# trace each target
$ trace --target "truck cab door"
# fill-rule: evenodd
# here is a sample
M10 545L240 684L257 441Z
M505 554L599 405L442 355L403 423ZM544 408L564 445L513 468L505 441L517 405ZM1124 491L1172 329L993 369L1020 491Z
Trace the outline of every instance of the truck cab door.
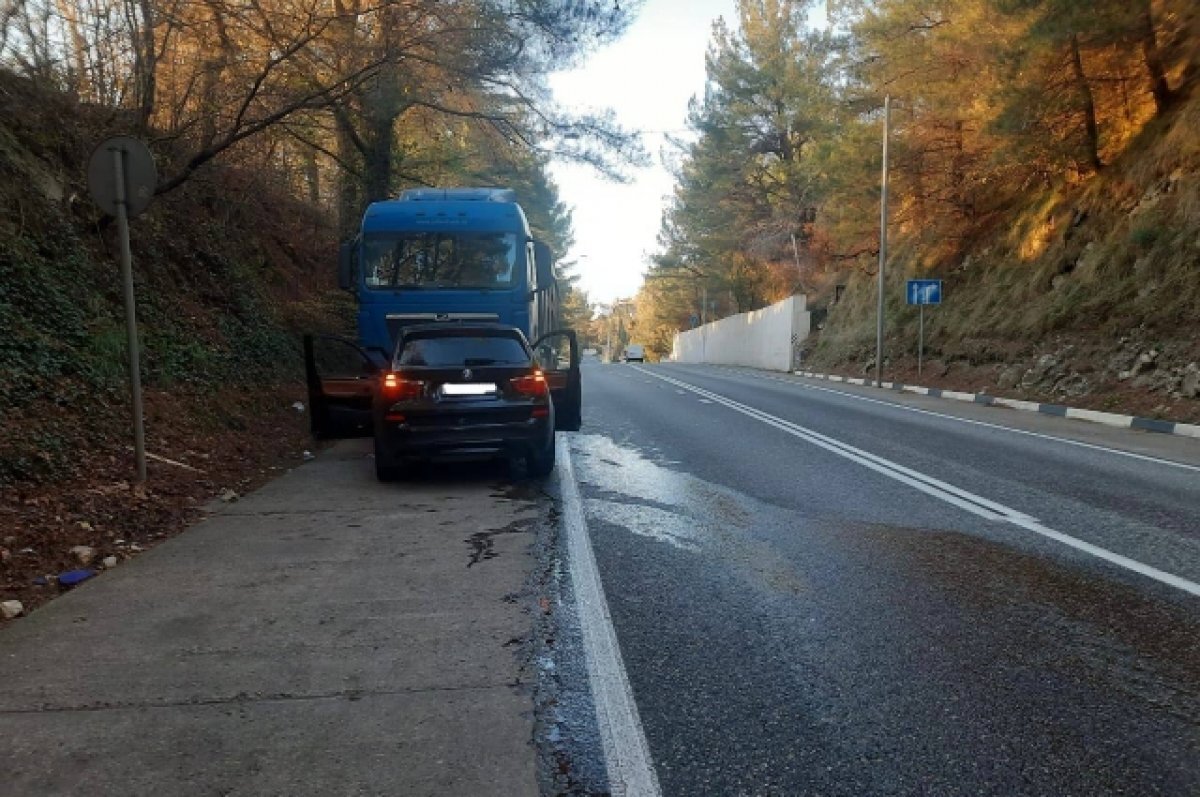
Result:
M551 394L555 415L555 429L565 431L578 431L582 426L581 404L582 394L580 361L581 357L575 330L556 330L537 339L533 345L536 363L544 372Z
M381 364L365 350L352 341L339 337L323 335L304 335L305 366L312 434L319 439L335 439L373 435L372 404Z

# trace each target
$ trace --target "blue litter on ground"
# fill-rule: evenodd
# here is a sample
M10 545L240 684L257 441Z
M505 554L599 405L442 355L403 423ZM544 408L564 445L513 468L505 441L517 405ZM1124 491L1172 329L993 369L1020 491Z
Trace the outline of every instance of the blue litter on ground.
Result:
M73 586L94 576L97 575L96 571L89 569L80 569L63 572L59 575L57 580L60 585L69 586Z
M33 579L33 584L39 586L46 586L49 582L45 576L39 576Z

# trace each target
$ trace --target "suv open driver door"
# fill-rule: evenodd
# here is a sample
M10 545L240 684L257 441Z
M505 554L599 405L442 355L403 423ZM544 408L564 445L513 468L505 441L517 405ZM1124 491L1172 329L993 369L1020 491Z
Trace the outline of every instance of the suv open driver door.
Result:
M305 366L312 434L319 439L332 439L369 436L373 435L372 404L380 367L367 351L354 342L340 337L324 335L304 335Z
M544 372L554 406L556 430L579 431L582 423L581 407L582 393L580 364L581 358L575 330L554 330L533 342L535 362Z

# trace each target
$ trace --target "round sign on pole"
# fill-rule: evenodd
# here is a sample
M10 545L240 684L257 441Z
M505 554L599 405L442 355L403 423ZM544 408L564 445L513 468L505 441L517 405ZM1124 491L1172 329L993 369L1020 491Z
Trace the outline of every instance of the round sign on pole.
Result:
M146 145L138 139L126 136L116 136L103 141L93 153L89 161L88 172L89 191L94 201L109 215L117 216L118 194L113 152L121 153L125 178L124 197L128 216L132 217L138 215L146 209L153 197L157 181L157 172L152 154Z
M146 481L146 465L143 412L134 286L133 282L128 220L146 209L152 199L157 182L157 174L153 158L145 144L134 138L119 136L103 141L92 154L88 168L89 190L94 201L108 214L116 217L120 252L120 260L126 317L135 457L138 484Z

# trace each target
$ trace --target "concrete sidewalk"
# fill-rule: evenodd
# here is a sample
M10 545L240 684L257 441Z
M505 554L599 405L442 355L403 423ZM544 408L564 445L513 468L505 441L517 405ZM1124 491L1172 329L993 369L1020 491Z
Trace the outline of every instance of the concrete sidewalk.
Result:
M0 633L0 787L3 794L395 794L537 794L531 691L532 671L520 658L531 625L526 584L533 565L537 504L500 496L498 469L388 486L375 482L366 441L347 441L140 557L74 590Z

